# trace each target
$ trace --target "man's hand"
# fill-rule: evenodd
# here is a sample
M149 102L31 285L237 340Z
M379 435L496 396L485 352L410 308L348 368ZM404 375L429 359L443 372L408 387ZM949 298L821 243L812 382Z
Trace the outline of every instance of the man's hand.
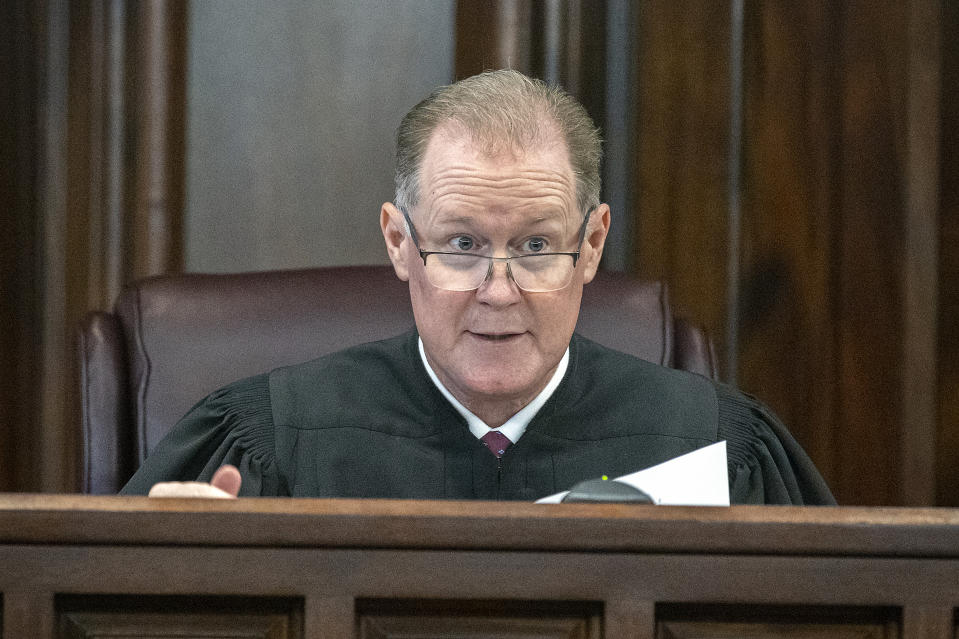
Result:
M209 483L199 482L161 482L154 485L149 492L149 497L176 497L229 499L237 497L241 484L241 476L237 468L231 465L223 465L217 470Z

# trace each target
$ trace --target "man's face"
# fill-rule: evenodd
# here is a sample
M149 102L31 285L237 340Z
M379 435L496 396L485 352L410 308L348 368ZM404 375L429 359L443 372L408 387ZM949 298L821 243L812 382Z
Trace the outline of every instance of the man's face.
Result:
M539 393L554 372L567 347L577 320L583 285L595 275L609 223L609 208L602 204L593 214L570 285L558 291L534 293L521 291L509 277L504 263L494 263L492 276L474 291L446 291L429 283L423 263L411 238L404 232L402 214L390 204L384 204L380 222L398 277L409 281L414 316L430 365L451 394L487 422L505 420ZM585 211L577 210L574 178L564 143L558 142L530 151L486 156L450 129L441 127L431 138L421 170L419 203L410 214L423 251L457 251L467 247L486 255L507 257L534 247L552 252L576 252Z

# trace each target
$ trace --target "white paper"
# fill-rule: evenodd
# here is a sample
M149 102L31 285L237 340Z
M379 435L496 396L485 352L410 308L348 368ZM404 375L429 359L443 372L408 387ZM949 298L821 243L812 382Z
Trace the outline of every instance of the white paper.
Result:
M729 506L726 442L721 441L654 466L613 480L628 484L647 493L656 504L668 505L715 506ZM540 499L535 503L559 503L570 491L566 491Z

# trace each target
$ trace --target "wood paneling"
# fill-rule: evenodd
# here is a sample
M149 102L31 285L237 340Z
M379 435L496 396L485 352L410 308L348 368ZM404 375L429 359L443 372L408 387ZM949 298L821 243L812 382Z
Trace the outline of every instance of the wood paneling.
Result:
M674 307L704 325L722 353L724 349L727 246L727 172L730 77L729 72L729 9L726 3L688 3L656 2L642 3L637 22L638 61L637 169L635 175L634 243L638 273L644 278L668 280Z
M791 429L829 480L836 478L835 402L838 395L835 281L835 213L839 208L839 98L834 90L840 72L838 15L830 2L751 2L744 26L744 117L741 197L742 205L740 273L739 344L739 384L768 402Z
M844 507L834 508L738 506L722 508L584 504L536 505L520 502L384 500L380 499L289 500L284 498L222 500L83 497L72 495L0 495L0 544L70 545L94 546L185 545L207 548L242 545L265 547L279 542L288 547L360 547L381 544L403 549L474 550L494 546L512 550L536 550L697 554L706 553L720 556L730 565L750 555L771 554L822 558L825 566L833 555L894 558L906 555L928 558L953 559L959 546L959 511L949 509ZM879 593L886 584L880 582L867 584L848 583L850 593L873 589ZM624 596L618 613L628 618L634 611ZM139 569L129 579L148 583L152 575ZM316 604L318 609L343 606L337 598ZM803 587L795 575L781 575L782 579ZM655 576L671 584L671 574ZM53 580L67 577L53 573L45 576ZM828 569L815 579L830 579ZM747 567L729 567L748 575ZM13 577L0 570L0 579ZM523 521L522 528L512 524L518 519ZM643 603L634 612L641 616Z
M71 596L61 598L57 603L57 638L62 639L92 639L98 637L149 637L153 639L188 637L218 639L302 639L302 613L295 603L272 599L258 599L246 597L189 597Z
M903 170L907 187L904 205L905 229L905 256L900 268L904 291L903 340L903 379L899 434L902 453L899 476L902 487L900 501L906 504L935 504L935 472L937 409L937 347L938 271L940 158L941 46L944 32L941 17L940 3L935 0L922 0L909 3L907 35L908 58L905 97L905 137L906 159Z
M935 30L912 37L915 8L924 2L909 3L885 2L847 8L843 15L842 150L840 161L842 193L837 234L839 263L836 322L839 329L839 368L841 395L834 423L839 423L841 441L856 442L852 447L841 446L833 482L847 504L932 503L927 476L933 460L907 474L906 456L909 452L909 438L934 427L918 409L908 410L917 398L905 394L910 391L932 393L932 388L914 389L913 355L924 347L909 330L916 318L935 314L935 299L919 298L905 272L912 260L927 258L913 250L909 197L926 179L910 170L924 162L935 172L935 158L914 158L910 137L917 118L937 118L937 113L915 113L911 105L926 98L912 83L912 74L935 73L935 69L912 68L913 47L935 39ZM935 247L925 247L934 256Z
M130 613L96 613L74 612L65 614L60 617L59 639L94 639L100 637L141 637L148 636L153 639L189 637L199 639L285 639L295 636L290 633L285 619L276 619L265 616L233 613L223 614L192 614L172 611L168 614Z
M785 623L779 624L766 622L755 623L715 622L668 622L660 625L658 638L663 639L695 639L705 637L712 639L762 639L778 637L787 637L791 639L896 639L899 635L897 627L867 626L844 623L824 623L818 621L811 623Z
M79 316L69 314L68 302L67 282L69 277L68 262L80 256L69 253L66 232L69 221L69 132L68 115L70 107L69 92L70 11L67 3L52 1L39 17L44 26L43 54L44 66L38 69L40 111L37 126L42 133L41 142L35 150L39 163L35 208L31 212L41 233L32 249L36 255L30 276L34 281L41 302L31 320L36 323L40 337L38 350L33 355L38 366L34 402L30 408L37 430L28 437L36 442L23 483L30 488L49 491L61 490L70 485L69 479L72 474L73 442L69 435L70 414L68 406L69 387L62 383L70 378L70 362L67 358L69 340L68 325Z
M959 38L944 36L959 33L959 2L942 2L942 28L941 108L941 193L939 253L939 298L938 321L939 334L937 358L939 378L938 387L939 409L937 459L937 503L946 506L959 506Z
M461 79L489 69L512 68L561 86L580 100L597 123L603 125L605 120L606 76L606 1L584 3L580 0L559 0L552 2L531 2L527 0L492 0L477 2L464 0L457 3L456 28L456 78Z
M210 500L14 495L0 498L0 585L3 639L43 637L461 637L516 636L752 639L954 639L959 590L958 513L950 510L771 507L693 508L582 504L545 506L523 503L301 499ZM605 534L610 521L619 532L611 539ZM899 543L900 535L910 535L913 545Z
M851 624L795 623L780 624L768 623L678 622L671 622L659 625L660 639L690 639L706 637L713 639L763 639L780 637L794 639L895 639L899 636L896 628L864 627Z
M32 485L30 477L35 471L31 461L39 455L37 433L40 427L35 408L37 401L39 334L36 319L41 300L36 281L35 262L40 233L34 213L38 191L41 131L37 126L41 105L38 100L40 70L44 62L44 2L21 1L0 2L0 102L0 109L5 115L0 120L0 327L0 359L4 364L0 369L0 491L22 490Z
M481 0L477 2L461 1L457 3L456 26L456 76L458 80L487 70L501 68L511 68L527 73L533 73L532 42L534 38L541 41L542 34L533 30L533 3L529 0Z
M331 595L324 593L322 596L306 596L304 606L304 639L316 639L328 637L355 637L355 602L354 597L347 595Z
M904 607L902 614L902 635L935 638L946 638L955 639L959 631L956 625L956 610L949 606L933 606L911 605Z
M131 95L135 146L132 224L130 231L131 275L136 278L162 273L177 272L182 268L182 229L184 136L185 132L186 24L187 3L162 0L147 0L130 6L133 16L131 50L135 71L132 78Z
M842 504L933 504L935 348L938 148L939 5L934 1L858 3L746 1L742 44L736 40L735 3L644 3L636 39L640 43L638 185L635 249L641 274L670 282L675 305L709 328L727 360L726 376L770 405L781 416L818 465ZM737 87L730 48L742 46L742 146L735 146Z
M572 602L545 602L509 600L495 601L436 600L428 601L405 600L357 601L357 614L358 636L362 639L425 639L449 637L473 637L508 638L536 637L562 639L597 639L601 638L599 606Z
M184 211L185 270L203 272L229 272L389 263L378 221L379 206L393 197L393 145L396 129L404 113L437 86L452 81L455 0L327 0L323 2L190 2L188 16L186 191Z
M133 5L116 0L75 3L52 1L4 3L2 19L14 51L3 59L15 81L3 96L5 112L16 114L3 125L12 155L3 155L3 174L16 177L11 189L5 191L12 217L3 217L0 233L14 250L3 252L3 323L11 328L0 342L5 365L0 415L0 490L76 491L78 418L73 350L75 325L87 310L109 307L125 280L174 268L179 263L182 102L185 4L157 1ZM138 215L129 214L134 200L141 204Z
M0 615L0 621L4 622L0 630L0 635L6 639L10 637L41 637L48 638L54 636L55 620L54 595L50 592L38 592L32 589L18 591L13 589L4 591L0 600L3 604L3 611Z
M895 607L831 606L745 606L730 604L665 604L657 608L657 635L659 639L690 639L706 637L713 639L758 639L768 637L787 637L791 639L896 639L901 636L900 611Z

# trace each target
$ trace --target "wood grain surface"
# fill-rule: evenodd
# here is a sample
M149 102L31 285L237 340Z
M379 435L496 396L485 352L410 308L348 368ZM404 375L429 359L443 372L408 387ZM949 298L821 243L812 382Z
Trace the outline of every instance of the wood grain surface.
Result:
M0 495L0 543L79 543L87 545L145 544L217 546L253 546L314 547L319 546L454 549L478 548L668 552L770 553L780 555L861 555L959 557L959 511L948 509L789 507L737 506L727 508L573 504L547 505L513 502L256 498L235 500L168 499L164 498L24 495Z
M646 3L640 15L636 39L640 46L639 129L635 250L640 274L669 282L675 307L705 326L726 358L725 377L770 405L806 448L842 504L934 505L936 459L941 454L954 460L954 421L937 426L936 373L937 289L950 279L938 278L937 247L942 244L948 261L951 245L940 242L937 203L940 175L944 186L955 181L956 172L939 171L939 104L949 104L949 93L940 90L939 72L956 62L940 55L939 36L950 32L934 0L874 3L746 0L743 7L742 41L736 38L737 3ZM735 145L730 122L738 96L743 99L742 140ZM734 59L742 59L742 86L735 83ZM740 167L739 183L734 185L730 167ZM940 390L951 398L954 377ZM945 314L937 324L951 334ZM940 478L951 467L940 463Z
M257 499L197 500L0 494L0 590L3 638L115 636L190 637L573 637L853 639L944 639L955 636L954 610L959 606L959 512L947 509L893 509L765 507L699 508L435 501Z

